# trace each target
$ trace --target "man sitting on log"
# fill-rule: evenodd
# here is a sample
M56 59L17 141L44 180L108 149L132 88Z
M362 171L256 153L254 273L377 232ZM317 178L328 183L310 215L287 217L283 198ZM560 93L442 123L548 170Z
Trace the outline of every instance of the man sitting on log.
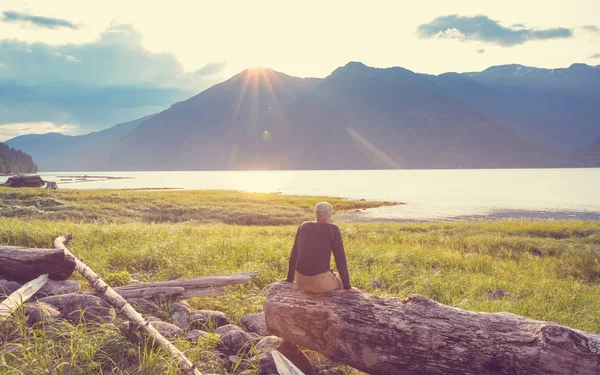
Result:
M316 222L305 222L300 225L297 231L289 262L288 276L286 281L293 282L295 277L300 288L306 291L316 293L322 293L338 289L342 289L355 293L361 293L358 289L351 287L344 248L339 227L329 222L332 216L333 209L332 205L326 202L316 204L315 212ZM339 276L330 269L330 260L333 252L336 265L339 272Z

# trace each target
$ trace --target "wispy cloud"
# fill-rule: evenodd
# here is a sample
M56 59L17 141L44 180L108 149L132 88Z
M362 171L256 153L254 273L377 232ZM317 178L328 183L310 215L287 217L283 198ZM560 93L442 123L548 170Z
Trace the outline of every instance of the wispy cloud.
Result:
M487 52L486 51L485 49L484 49L480 49L476 52L480 54Z
M222 71L222 69L226 66L227 62L225 61L221 61L223 62L213 62L206 65L194 71L194 74L202 76L208 76L217 74Z
M510 27L502 26L499 22L484 15L479 15L471 17L467 16L451 15L439 17L428 23L420 25L417 29L418 34L423 38L449 38L467 41L473 40L506 46L513 46L525 43L534 40L542 40L566 38L572 37L573 33L571 29L559 27L559 28L540 29L534 28L524 28L517 24Z
M600 59L600 53L598 53L591 55L590 58L593 59Z
M13 11L4 11L2 21L6 22L17 23L27 23L39 27L51 29L64 28L68 28L74 30L80 28L72 22L66 20L57 18L32 15Z
M598 33L600 33L600 28L598 26L592 25L585 25L581 28L587 31Z
M4 141L25 134L42 134L54 132L68 134L76 132L78 128L78 125L69 124L57 125L51 122L33 122L31 123L17 123L0 125L0 141Z

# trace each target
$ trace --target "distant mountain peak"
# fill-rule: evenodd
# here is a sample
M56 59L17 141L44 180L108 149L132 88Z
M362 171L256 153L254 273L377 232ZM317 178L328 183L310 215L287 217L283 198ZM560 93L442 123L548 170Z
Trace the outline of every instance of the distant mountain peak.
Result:
M414 78L418 76L417 74L407 69L398 66L385 68L377 68L368 66L361 62L351 61L345 65L334 70L329 77L358 77L374 79L382 79L386 80L391 78L394 79Z
M242 71L241 74L247 75L260 74L282 74L269 67L260 66L256 66L254 67L250 67Z
M532 67L519 64L510 64L493 66L488 68L481 72L474 72L466 73L467 76L486 76L492 78L521 78L526 77L543 78L553 76L564 76L576 72L584 72L600 68L600 66L593 66L583 63L575 63L567 68L552 68L554 69Z
M343 67L341 68L350 69L367 69L371 67L369 67L363 63L358 61L350 61Z
M588 69L593 67L589 65L584 63L574 63L568 68L571 69Z

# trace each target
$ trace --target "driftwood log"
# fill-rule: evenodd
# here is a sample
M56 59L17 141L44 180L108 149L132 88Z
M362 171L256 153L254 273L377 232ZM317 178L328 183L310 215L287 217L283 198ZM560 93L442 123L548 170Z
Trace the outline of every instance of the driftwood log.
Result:
M507 313L477 313L443 305L419 295L411 296L406 300L378 297L341 291L318 295L310 294L299 290L295 284L282 282L272 286L264 305L266 327L269 332L303 347L317 351L336 361L344 363L370 374L441 375L464 374L481 375L600 375L600 335L585 332L549 322L537 321Z
M12 246L0 246L0 274L13 280L21 282L26 282L36 278L43 274L48 274L50 279L55 280L65 280L71 275L75 268L75 262L65 256L64 252L60 249L35 249Z
M185 355L159 332L121 296L109 286L92 270L86 265L78 259L67 249L65 244L69 241L71 237L59 236L54 243L55 247L63 251L66 257L75 263L75 268L91 285L103 298L120 312L138 329L153 338L154 342L168 351L173 359L177 360L181 366L183 374L196 375L202 375L196 367Z
M277 350L272 350L271 354L275 363L279 375L306 375L302 371L297 368L293 363Z
M47 283L48 279L48 275L42 275L37 278L27 283L10 295L0 303L0 323L4 321L20 306L29 299Z
M225 293L220 287L244 283L250 280L257 273L242 273L232 275L204 277L191 279L175 280L162 282L142 283L134 285L118 287L114 287L113 290L126 299L133 298L143 298L159 300L172 300L185 299L193 297L208 296L218 296ZM40 298L39 301L51 304L60 308L67 304L69 300L82 294L92 294L103 298L102 294L95 291L88 291L88 292L49 296Z

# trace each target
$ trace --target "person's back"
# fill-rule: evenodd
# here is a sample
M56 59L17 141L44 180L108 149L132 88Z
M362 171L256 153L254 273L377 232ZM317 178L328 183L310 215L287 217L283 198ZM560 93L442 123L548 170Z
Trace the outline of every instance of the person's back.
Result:
M332 208L329 203L323 202L318 204L315 211L317 222L304 222L298 229L290 258L287 281L292 282L296 278L299 286L305 290L318 293L338 289L344 289L354 291L358 291L351 287L344 248L340 230L337 226L328 222L331 218ZM332 252L339 272L339 277L330 270L330 261Z

